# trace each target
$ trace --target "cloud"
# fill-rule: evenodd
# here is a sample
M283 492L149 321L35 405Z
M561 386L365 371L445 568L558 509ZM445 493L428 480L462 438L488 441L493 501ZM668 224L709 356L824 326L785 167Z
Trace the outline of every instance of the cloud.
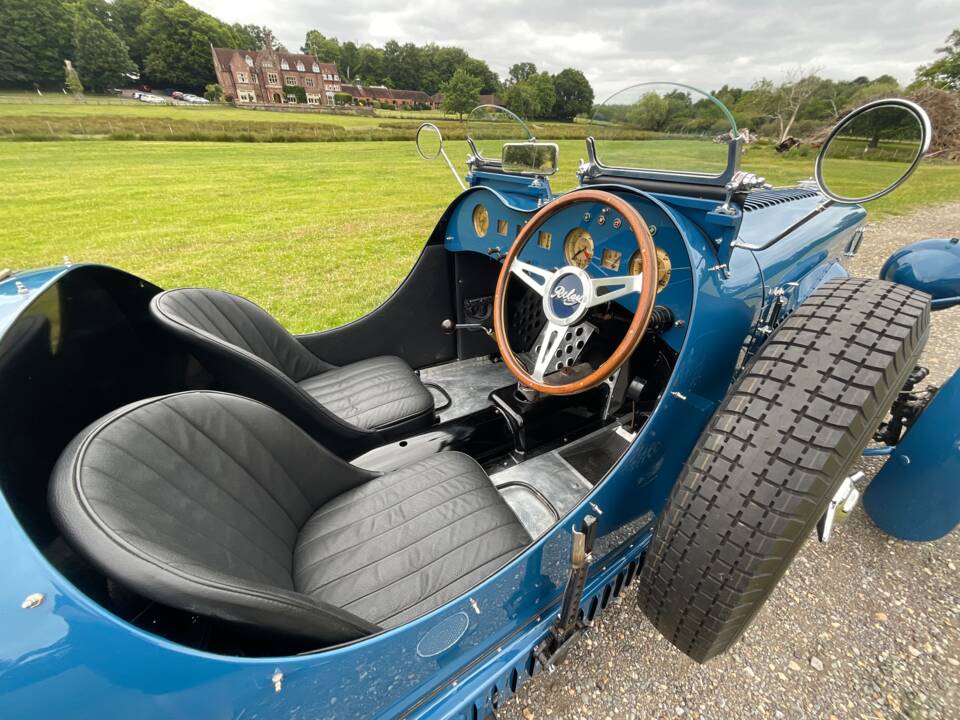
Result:
M918 65L929 62L957 22L957 0L844 0L768 1L744 0L683 0L648 2L614 0L586 3L581 0L474 0L470 3L456 0L357 0L348 4L326 0L193 0L194 4L228 22L267 24L291 50L299 48L308 29L315 28L329 36L379 45L389 39L420 44L428 42L461 46L504 76L509 65L521 61L534 62L538 68L556 72L568 66L583 70L601 98L627 85L646 80L674 80L713 90L726 83L747 87L761 77L776 78L798 63L818 70L822 76L839 79L890 74L907 83Z

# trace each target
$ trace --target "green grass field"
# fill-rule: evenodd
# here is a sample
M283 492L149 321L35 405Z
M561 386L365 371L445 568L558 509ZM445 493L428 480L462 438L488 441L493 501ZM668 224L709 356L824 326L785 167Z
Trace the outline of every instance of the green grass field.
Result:
M420 161L411 142L289 143L128 142L0 142L4 189L0 196L0 267L24 268L60 263L65 255L76 261L96 261L120 266L166 287L185 285L213 286L246 295L267 307L295 332L330 327L357 317L382 302L405 276L441 213L459 189L444 163ZM930 163L922 166L913 179L893 195L870 206L874 218L960 198L960 166ZM810 176L813 158L781 158L765 147L750 151L743 165L779 185ZM584 155L582 141L562 140L560 146L561 173L552 182L557 191L574 187L577 160ZM462 169L466 153L465 142L450 142L451 159Z

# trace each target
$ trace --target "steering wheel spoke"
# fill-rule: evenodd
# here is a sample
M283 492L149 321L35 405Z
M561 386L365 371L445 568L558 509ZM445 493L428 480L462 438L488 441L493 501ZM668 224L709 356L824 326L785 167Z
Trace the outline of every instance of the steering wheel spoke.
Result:
M557 357L566 332L567 328L552 322L548 322L538 340L539 345L534 346L535 358L532 377L539 382L543 382L544 376L556 370Z
M641 293L643 286L643 273L635 275L610 277L591 278L592 292L588 307L592 307L606 303L632 293Z
M550 278L554 275L553 271L545 270L534 265L515 259L510 266L510 271L541 296L543 296Z

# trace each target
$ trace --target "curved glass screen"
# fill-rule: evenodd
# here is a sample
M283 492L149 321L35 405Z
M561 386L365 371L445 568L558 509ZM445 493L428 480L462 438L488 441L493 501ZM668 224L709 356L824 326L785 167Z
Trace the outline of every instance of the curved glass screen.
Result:
M467 119L467 134L482 158L497 160L501 158L502 146L506 143L519 142L533 140L533 136L526 124L516 114L505 108L494 105L480 105L471 112Z
M589 131L595 142L597 159L604 167L651 170L649 171L715 176L723 173L728 163L728 142L737 136L736 122L728 108L718 99L706 92L678 83L654 82L635 85L618 92L595 108Z

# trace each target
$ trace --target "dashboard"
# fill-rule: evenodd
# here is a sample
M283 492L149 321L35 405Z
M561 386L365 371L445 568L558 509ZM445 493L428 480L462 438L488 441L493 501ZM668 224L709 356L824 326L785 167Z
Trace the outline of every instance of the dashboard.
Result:
M626 221L611 208L601 203L586 200L561 210L536 230L519 256L523 261L551 270L567 265L579 266L594 278L636 274L642 270L637 243ZM455 208L448 224L444 247L451 252L476 252L500 259L507 253L521 229L538 208L513 204L503 195L484 188L466 193ZM682 343L692 306L693 280L689 255L680 229L660 206L646 198L624 194L624 199L637 209L648 225L656 247L658 267L656 304L669 307L675 318L685 321L663 333L663 339L677 351ZM631 312L635 311L638 299L636 293L614 300Z

